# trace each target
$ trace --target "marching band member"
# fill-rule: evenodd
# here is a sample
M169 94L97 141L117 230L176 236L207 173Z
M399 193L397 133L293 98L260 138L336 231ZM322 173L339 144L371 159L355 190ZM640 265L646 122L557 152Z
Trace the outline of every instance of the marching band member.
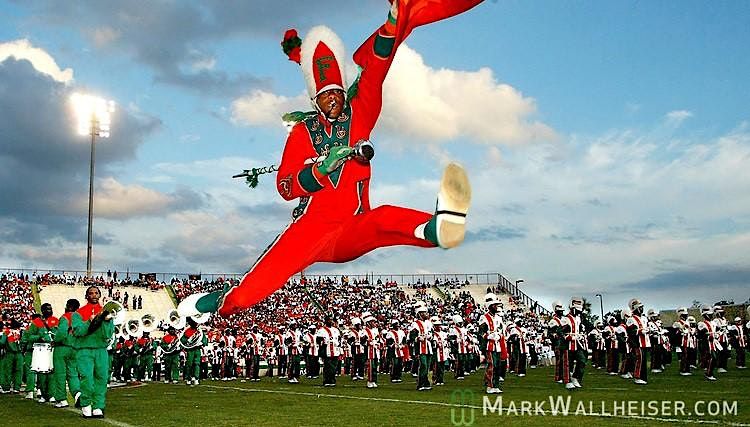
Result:
M177 385L179 376L179 365L180 343L175 327L170 326L167 331L167 333L162 339L160 344L163 351L163 355L165 370L164 384L172 383Z
M728 333L730 338L730 342L736 351L736 367L739 369L746 369L745 360L745 353L747 334L741 318L739 317L735 317L734 324L728 327Z
M725 312L722 306L716 305L714 308L714 320L713 320L718 339L717 354L717 373L726 373L728 360L731 352L729 346L729 342L727 332L728 323L725 317Z
M371 315L369 315L363 319L367 327L364 329L366 340L366 351L367 355L366 368L368 379L367 388L378 388L377 380L378 366L380 355L380 334L377 325L377 320Z
M224 347L223 360L223 376L222 380L228 381L236 378L236 355L237 349L236 338L234 335L234 330L228 327L224 332L222 339L225 345Z
M268 367L266 372L266 376L270 378L274 377L274 369L277 365L277 361L278 361L276 348L273 341L273 336L270 336L268 340L266 340L265 355L267 362Z
M30 368L32 362L33 346L36 343L52 343L54 339L54 332L57 328L59 321L54 315L51 304L47 303L41 305L41 315L34 318L22 337L22 341L26 341L28 363ZM29 369L27 375L27 387L26 391L33 397L35 378L36 380L36 388L39 390L40 396L37 402L44 403L52 397L50 393L51 389L50 385L52 377L51 373L35 372Z
M253 324L251 331L247 336L248 349L251 359L251 370L250 381L256 382L260 381L259 373L260 365L260 358L262 351L262 346L263 336L259 332L259 328L257 324ZM310 365L306 364L308 370Z
M688 316L687 320L690 326L690 345L688 348L688 358L690 365L688 366L692 369L697 369L698 349L698 342L697 331L698 331L696 319L692 316Z
M76 359L76 354L73 346L75 338L72 334L72 314L79 309L81 303L76 299L68 299L65 308L65 313L60 317L56 333L54 335L53 364L55 368L53 372L52 385L52 397L57 401L55 408L63 408L68 407L67 397L66 380L71 393L76 399L80 398L80 380L78 374Z
M186 317L187 327L182 334L180 338L180 346L185 350L185 364L183 377L187 385L198 385L200 376L200 366L201 348L209 343L205 335L200 329L198 325L192 317Z
M454 358L454 378L457 380L463 380L465 377L465 368L467 361L468 347L467 338L467 329L463 326L464 322L463 316L457 314L452 317L453 325L448 332L448 339L450 344L451 352Z
M563 352L567 352L567 343L563 337L562 328L564 313L564 307L562 303L558 301L554 301L552 304L554 313L547 325L548 327L548 335L555 353L555 370L554 381L558 383L563 383L564 379L563 368Z
M526 329L522 325L522 318L517 318L514 324L509 324L509 342L513 342L513 352L515 355L513 358L513 363L512 370L520 377L526 377L526 369L528 354L528 348L526 340Z
M335 387L336 383L336 368L338 357L340 356L339 343L340 333L339 329L334 326L334 320L332 316L327 315L324 320L324 325L316 332L316 344L319 346L318 353L324 362L323 377L323 387Z
M352 381L356 380L353 373L355 370L354 366L353 353L354 339L352 331L353 327L350 326L345 328L342 332L342 355L344 370L343 375L352 375Z
M498 307L501 303L492 292L485 295L485 303L487 308L487 312L481 316L479 330L480 344L481 348L485 350L485 359L487 366L485 373L485 378L486 394L492 394L502 393L501 384L501 371L500 366L501 360L507 361L508 355L506 339L503 333L505 329L501 318L498 312Z
M283 325L279 325L277 333L274 338L274 342L278 359L278 376L283 377L287 375L288 359L288 352L289 350L285 343L284 338L286 331L286 327Z
M301 367L301 343L302 335L299 329L296 321L293 320L289 322L289 329L286 334L284 343L288 350L289 354L288 383L299 383Z
M86 418L104 418L103 412L106 402L107 383L109 378L109 357L107 350L110 340L114 333L114 327L111 313L98 304L102 294L97 286L90 286L86 292L87 304L82 307L71 316L73 334L76 338L77 360L78 370L81 381L81 392L80 403L82 407L82 416Z
M0 336L0 347L5 347L5 355L2 360L3 364L2 369L4 374L1 379L3 380L2 389L7 393L15 393L21 391L22 380L23 376L23 355L21 349L21 324L15 319L11 319L8 323Z
M631 312L628 308L621 311L621 321L617 329L618 340L621 351L621 357L620 376L625 379L632 379L635 361L632 346L627 334L627 323L631 316Z
M154 348L154 357L153 372L151 380L156 382L160 382L162 373L164 352L160 340L154 340L153 344Z
M398 383L402 382L403 361L405 355L404 352L404 346L406 339L406 335L403 330L401 330L399 320L394 318L391 322L391 327L386 334L387 356L391 361L390 379L392 383Z
M351 326L348 346L350 347L352 355L351 377L352 381L355 381L364 379L365 365L366 355L365 350L367 339L366 333L362 328L362 322L360 318L355 317L351 319Z
M604 327L601 321L598 320L594 322L594 327L589 334L592 350L592 367L599 369L605 368L606 347L605 340L603 336Z
M125 340L123 348L124 361L123 374L123 378L126 383L130 383L132 379L132 374L134 369L137 369L137 355L135 349L135 338L129 334Z
M448 359L450 353L450 349L448 346L447 333L442 329L443 323L439 317L434 316L430 319L433 325L433 341L435 348L433 360L433 381L436 386L440 386L444 385L444 375L445 363Z
M610 315L607 319L607 325L602 332L602 338L604 338L604 343L607 349L607 375L617 375L618 373L620 355L619 342L617 338L617 328L619 325L616 317Z
M644 305L637 299L630 299L629 306L632 314L626 323L628 334L633 350L635 364L633 374L635 384L643 385L647 384L647 369L646 362L648 359L648 352L651 346L651 343L649 338L648 321L644 315L643 317Z
M417 391L426 391L432 388L428 378L428 372L433 351L431 337L433 326L429 319L427 307L423 305L419 305L415 311L417 317L411 325L409 329L409 340L413 345L413 355L418 365L418 372Z
M705 376L708 381L717 381L713 374L717 360L717 350L720 345L718 341L718 335L715 324L712 320L713 314L713 308L709 306L703 306L701 312L703 319L698 325L698 338L701 350L701 356L705 370Z
M32 360L33 343L29 342L32 335L29 329L34 326L35 321L41 317L38 313L33 313L30 318L31 322L26 325L26 329L21 334L20 346L23 354L23 369L25 380L25 399L34 399L36 387L36 373L30 369Z
M650 308L647 312L648 323L647 324L648 335L651 345L651 373L661 373L665 368L664 364L666 359L665 348L665 341L668 346L668 341L665 336L665 332L661 326L660 315L659 311Z
M137 380L148 382L151 378L153 373L154 357L156 343L152 340L148 331L143 331L141 336L135 343L135 350L139 359Z
M678 318L673 324L673 328L678 334L680 340L680 344L676 351L680 353L680 364L679 373L683 376L689 376L693 374L690 371L690 361L688 348L693 344L691 337L691 327L687 319L688 317L688 311L686 307L679 307L676 311Z
M581 319L581 315L583 311L583 299L579 297L572 297L569 307L570 311L563 319L562 330L567 346L567 351L562 351L563 361L563 378L566 389L581 388L587 356L586 351L586 338ZM571 377L571 362L575 364L573 373Z

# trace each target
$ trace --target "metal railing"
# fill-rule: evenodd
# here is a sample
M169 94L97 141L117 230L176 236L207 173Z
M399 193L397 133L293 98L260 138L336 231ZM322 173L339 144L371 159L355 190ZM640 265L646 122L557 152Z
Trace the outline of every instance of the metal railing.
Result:
M373 272L365 274L353 274L345 275L350 282L367 280L369 284L376 284L379 280L384 283L389 282L395 282L400 285L417 284L425 284L434 285L438 279L442 287L451 281L476 285L500 286L502 292L506 292L512 296L517 304L523 304L528 309L540 315L550 315L550 311L538 304L536 300L530 297L515 284L499 273L405 273L397 274L377 273ZM192 275L200 275L201 280L215 281L220 278L227 279L240 279L245 275L238 273L195 273L173 272L138 272L127 269L124 273L120 271L111 271L112 275L117 274L117 279L121 281L127 279L134 280L144 275L154 275L158 282L168 283L175 278L180 280L187 279ZM11 273L27 275L31 277L35 274L39 276L47 274L58 276L66 275L75 278L86 278L86 270L41 269L27 268L0 268L0 273ZM343 275L310 273L304 275L307 280L315 281L319 279L331 278L333 280L340 279ZM92 271L92 277L107 277L110 271ZM297 273L291 279L299 280L303 274Z

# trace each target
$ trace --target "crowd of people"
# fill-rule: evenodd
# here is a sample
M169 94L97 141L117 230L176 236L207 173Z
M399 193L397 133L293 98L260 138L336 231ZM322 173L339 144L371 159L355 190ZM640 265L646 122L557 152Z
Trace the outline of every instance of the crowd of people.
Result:
M728 359L733 356L737 369L744 369L748 324L740 318L725 320L723 306L703 307L700 320L692 318L684 307L677 310L679 319L671 325L662 325L658 311L645 309L637 298L604 322L588 323L581 298L573 297L567 307L555 301L552 316L543 318L523 307L505 307L492 291L476 302L469 291L461 291L448 298L429 298L426 292L390 282L373 284L344 277L317 277L291 281L260 303L228 318L214 317L165 319L130 330L123 324L106 330L106 343L98 342L107 356L107 380L112 384L136 381L196 385L202 380L261 381L263 377L284 377L291 385L303 381L321 381L322 386L336 386L336 378L344 375L355 381L362 380L367 388L377 388L384 375L395 384L406 374L416 378L416 390L425 391L445 383L448 372L455 382L482 370L487 394L501 393L506 375L526 376L526 369L554 365L554 380L571 390L583 386L586 365L646 385L649 373L659 375L677 354L681 375L689 375L700 366L709 381L717 380L715 374L728 371ZM58 325L70 326L79 303L68 301L65 314L58 319L52 316L50 304L43 304L41 316L33 313L31 282L25 276L5 275L0 282L3 330L0 336L0 392L20 392L24 397L53 402L58 407L68 406L66 384L77 403L83 390L81 376L67 371L55 376L32 368L34 343L54 343L54 351L80 346L81 337L70 338L68 330L57 332ZM235 285L234 279L209 281L174 279L170 285L178 299ZM158 327L165 335L151 337ZM73 357L60 365L69 369ZM91 314L78 320L93 322Z

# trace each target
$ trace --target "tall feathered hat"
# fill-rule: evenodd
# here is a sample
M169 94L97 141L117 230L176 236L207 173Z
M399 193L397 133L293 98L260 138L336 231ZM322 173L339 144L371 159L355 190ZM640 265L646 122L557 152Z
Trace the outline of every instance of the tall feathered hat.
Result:
M300 63L309 96L315 106L314 99L321 93L331 89L339 89L346 92L345 63L346 58L344 45L340 38L329 28L325 26L316 26L309 31L302 41L298 36L296 30L291 29L287 31L281 44L284 51L292 61Z

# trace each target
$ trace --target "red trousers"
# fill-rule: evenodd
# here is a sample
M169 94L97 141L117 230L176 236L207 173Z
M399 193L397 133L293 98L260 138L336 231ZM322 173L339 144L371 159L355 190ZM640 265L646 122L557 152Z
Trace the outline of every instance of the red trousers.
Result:
M264 299L285 284L290 277L316 262L326 262L341 263L353 260L377 248L398 245L405 245L425 247L436 247L431 242L415 237L414 232L415 228L429 220L432 214L407 208L384 205L357 215L340 218L322 218L311 213L303 214L297 221L293 222L279 235L242 279L239 285L228 292L219 313L225 317L250 307Z

